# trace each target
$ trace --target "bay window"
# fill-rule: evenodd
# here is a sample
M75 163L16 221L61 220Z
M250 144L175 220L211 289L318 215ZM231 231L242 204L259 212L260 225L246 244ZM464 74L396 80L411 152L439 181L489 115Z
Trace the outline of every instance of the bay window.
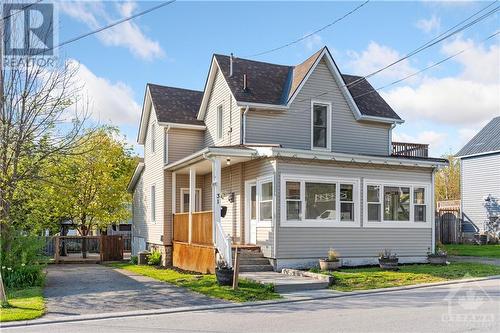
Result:
M332 178L323 178L290 176L284 175L282 178L282 205L281 209L282 225L287 226L332 226L344 224L351 225L354 223L359 223L358 213L359 207L358 184L358 180L344 180Z
M396 184L386 184L367 181L365 185L365 220L368 226L374 226L387 224L402 225L408 225L412 226L414 222L429 222L430 218L428 216L429 209L428 207L429 203L427 199L430 189L430 185Z

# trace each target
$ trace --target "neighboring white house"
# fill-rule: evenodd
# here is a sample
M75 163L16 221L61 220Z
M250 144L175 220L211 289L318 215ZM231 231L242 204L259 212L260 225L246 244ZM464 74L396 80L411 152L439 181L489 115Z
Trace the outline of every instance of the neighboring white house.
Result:
M460 158L461 176L461 198L462 212L483 232L485 223L490 217L500 216L500 116L493 119L476 135L455 155Z
M447 163L444 159L428 158L428 145L392 142L392 129L403 121L363 77L341 74L328 49L324 47L299 65L289 66L260 62L217 54L213 55L204 92L147 84L137 142L144 146L144 161L139 164L128 187L133 194L133 249L156 248L162 251L165 265L178 263L190 256L212 260L211 253L203 251L208 236L210 249L215 249L224 260L231 261L231 245L256 246L276 269L287 267L306 267L317 263L317 259L325 256L329 248L338 249L345 265L375 263L379 252L390 248L399 255L401 262L422 262L430 248L434 248L434 170ZM220 206L227 206L227 215L220 217Z

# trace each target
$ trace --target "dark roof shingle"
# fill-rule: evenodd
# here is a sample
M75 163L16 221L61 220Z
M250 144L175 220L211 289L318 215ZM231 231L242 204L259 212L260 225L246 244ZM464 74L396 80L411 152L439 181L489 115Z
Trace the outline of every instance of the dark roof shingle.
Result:
M465 156L478 154L496 151L500 151L500 116L494 118L478 133L458 152L456 156Z
M153 105L155 109L157 118L159 122L179 123L197 125L204 125L204 121L197 120L197 116L203 95L204 92L185 89L164 86L148 83L148 87L150 92Z

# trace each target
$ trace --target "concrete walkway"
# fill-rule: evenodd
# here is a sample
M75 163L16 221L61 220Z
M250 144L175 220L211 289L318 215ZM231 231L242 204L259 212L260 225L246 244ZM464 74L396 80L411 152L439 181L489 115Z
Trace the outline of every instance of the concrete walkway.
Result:
M265 284L274 284L274 290L279 293L299 291L310 290L324 289L328 287L328 283L326 282L304 277L287 275L281 273L273 272L247 272L243 273L240 273L240 277L253 281Z
M480 263L485 264L500 266L500 259L496 258L473 257L471 256L450 256L449 259L452 262Z
M159 309L228 303L199 294L137 274L100 265L86 264L66 264L64 265L49 265L46 284L44 292L46 299L47 311L46 318L86 314L93 314L139 310Z

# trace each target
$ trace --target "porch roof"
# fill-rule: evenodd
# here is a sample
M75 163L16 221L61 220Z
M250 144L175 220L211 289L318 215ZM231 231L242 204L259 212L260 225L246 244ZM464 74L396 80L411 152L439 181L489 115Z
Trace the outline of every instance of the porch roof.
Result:
M278 145L263 145L259 146L249 145L241 145L237 146L213 147L208 147L201 150L180 160L165 166L165 170L174 171L178 173L187 173L190 166L195 166L200 174L211 172L211 165L210 160L215 158L220 159L224 166L229 158L230 164L236 164L258 158L278 158L282 157L286 158L309 159L327 161L332 161L378 165L436 168L445 166L449 163L445 159L433 158L405 157L397 156L366 155L321 151L303 150L299 149L283 148Z

